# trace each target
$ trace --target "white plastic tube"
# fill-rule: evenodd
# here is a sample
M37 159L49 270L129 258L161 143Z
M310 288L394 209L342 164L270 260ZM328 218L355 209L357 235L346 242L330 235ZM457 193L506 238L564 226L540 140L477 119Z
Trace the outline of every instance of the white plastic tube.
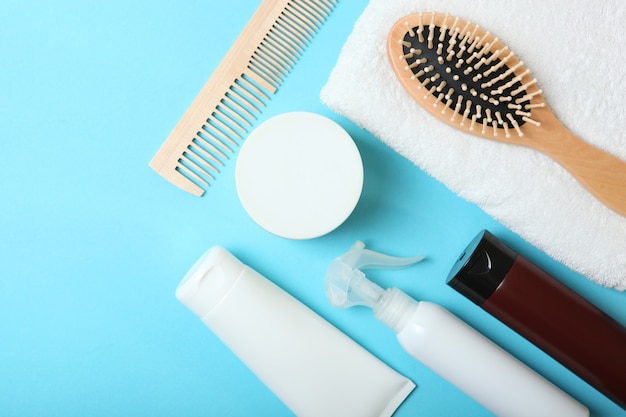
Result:
M270 281L242 263L223 248L216 246L209 250L198 260L178 286L176 293L178 299L196 314L292 412L299 416L359 417L390 416L416 386L412 382L389 367L296 299Z

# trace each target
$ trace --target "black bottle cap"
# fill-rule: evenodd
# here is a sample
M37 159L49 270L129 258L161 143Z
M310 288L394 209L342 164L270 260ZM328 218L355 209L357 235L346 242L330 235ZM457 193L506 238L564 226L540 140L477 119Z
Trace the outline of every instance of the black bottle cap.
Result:
M475 237L459 257L452 269L447 279L447 284L480 306L498 287L514 263L517 254L488 231L484 229Z

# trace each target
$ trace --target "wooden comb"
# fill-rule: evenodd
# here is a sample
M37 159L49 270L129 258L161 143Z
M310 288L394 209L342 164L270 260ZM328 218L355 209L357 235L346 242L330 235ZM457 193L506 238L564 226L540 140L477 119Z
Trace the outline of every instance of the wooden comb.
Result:
M184 190L197 196L203 195L214 175L245 135L267 101L276 91L307 45L333 9L338 0L264 0L228 52L161 147L150 162L150 167L170 182Z
M579 139L560 123L542 98L542 91L523 64L499 39L475 24L447 14L429 12L410 15L399 20L390 31L387 44L388 55L394 71L406 91L428 112L440 120L460 130L480 137L529 147L545 153L561 165L595 197L617 213L626 216L626 162Z

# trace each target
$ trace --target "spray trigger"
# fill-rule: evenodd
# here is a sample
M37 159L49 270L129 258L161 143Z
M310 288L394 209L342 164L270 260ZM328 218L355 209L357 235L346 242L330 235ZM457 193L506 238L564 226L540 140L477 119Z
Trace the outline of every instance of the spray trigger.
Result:
M360 269L401 269L415 264L421 261L425 257L398 258L367 249L362 241L357 241L349 251L332 261L326 273L325 285L326 295L333 306L346 308L355 305L365 305L372 308L384 291L381 287L369 280Z

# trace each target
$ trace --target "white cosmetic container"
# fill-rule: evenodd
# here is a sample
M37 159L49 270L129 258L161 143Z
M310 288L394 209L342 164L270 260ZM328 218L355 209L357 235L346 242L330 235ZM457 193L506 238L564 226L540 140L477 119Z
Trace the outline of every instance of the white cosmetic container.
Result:
M364 305L374 309L375 317L395 331L402 347L412 356L447 380L496 415L502 417L552 417L556 416L585 417L589 415L589 410L439 305L423 301L418 302L397 288L383 289L366 278L360 268L375 267L379 268L408 266L417 262L419 258L395 258L365 249L363 243L357 242L349 252L333 261L327 273L326 289L329 300L335 307L348 307L354 305Z
M278 236L291 239L311 239L327 234L343 223L353 211L361 195L364 177L362 160L358 149L351 137L339 124L324 116L308 112L288 112L273 117L263 122L248 135L238 154L235 175L237 192L243 207L253 220L266 230Z
M223 248L216 246L207 251L195 264L180 283L176 292L177 298L202 320L292 412L299 416L327 416L348 417L391 416L416 385L389 367L288 293L252 269L246 266Z

